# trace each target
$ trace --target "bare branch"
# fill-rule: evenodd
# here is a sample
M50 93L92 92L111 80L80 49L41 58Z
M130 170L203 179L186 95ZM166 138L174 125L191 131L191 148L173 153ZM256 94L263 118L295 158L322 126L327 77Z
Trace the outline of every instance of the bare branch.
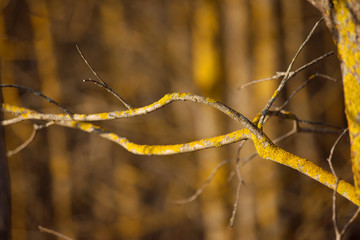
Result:
M82 52L77 44L75 44L76 48L82 59L87 66L96 77L103 85L108 85L105 82L97 73L91 66L88 62L86 58L84 56Z
M99 86L104 88L109 92L115 96L118 100L122 102L123 106L124 104L127 109L132 109L132 107L127 103L126 103L124 99L120 97L120 95L115 92L110 86L101 82L91 79L84 79L83 82L91 82Z
M233 209L231 217L229 221L229 225L228 228L231 229L234 227L236 218L237 210L239 201L240 193L241 186L243 185L243 181L241 176L238 164L237 163L236 170L236 174L238 178L238 182L236 190L235 200L233 205Z
M245 144L246 143L246 139L243 141L241 141L239 147L237 149L236 158L236 162L234 163L238 164L240 161L240 154L241 150Z
M288 111L280 110L269 110L268 112L268 116L274 116L279 117L285 119L291 120L295 122L296 122L296 132L320 133L337 134L341 133L344 129L343 127L336 126L322 122L318 122L306 120L298 119L298 117L293 113ZM314 125L324 127L322 128L309 128L301 127L299 123L307 124L310 125Z
M329 80L335 82L339 82L339 80L330 76L326 75L327 74L316 73L312 75L308 78L313 78L317 77Z
M310 78L303 83L295 90L292 93L284 103L280 107L276 108L280 110L284 109L295 95L309 83L313 78Z
M338 187L339 180L337 175L333 167L332 161L332 157L336 146L342 137L348 130L349 129L345 129L339 136L334 143L330 151L330 154L327 160L328 163L332 173L335 177L336 179L335 188L333 194L332 213L332 219L334 227L336 238L338 240L342 239L341 238L341 237L338 226L337 219L336 200L336 191Z
M241 175L239 167L240 153L240 152L246 141L242 141L238 149L236 159L235 166L235 170L238 181L237 187L236 190L235 200L233 205L233 209L231 217L229 221L229 226L227 227L231 230L234 226L236 217L238 205L240 194L240 189L242 184L244 183L242 178Z
M330 168L333 175L335 176L336 180L336 185L333 193L332 212L332 219L334 227L336 238L336 240L341 240L344 236L346 232L349 227L355 220L358 216L360 212L360 208L358 208L351 218L344 226L340 232L337 220L337 210L336 206L337 198L336 191L339 183L339 179L334 169L332 162L332 157L336 146L345 133L347 133L348 129L345 129L339 136L334 143L331 149L329 157L327 159Z
M288 67L288 68L285 75L273 95L268 102L265 107L259 120L258 127L262 128L263 123L268 110L269 110L273 103L277 98L282 90L285 86L289 79L290 79L295 76L295 73L290 75L291 70L294 63L297 57L304 47L308 41L309 41L315 30L319 24L323 19L322 17L314 26L310 32L305 40L299 48Z
M130 109L132 108L124 99L120 97L120 95L115 92L97 73L91 66L86 59L82 53L80 49L76 43L76 47L78 52L85 63L92 72L96 77L100 81L98 81L91 79L86 79L82 81L87 82L92 82L99 86L104 88L109 92L115 96L126 108Z
M312 75L303 83L296 89L295 89L285 102L279 107L276 109L280 110L284 109L295 95L309 83L309 82L317 77L323 78L329 80L336 82L337 82L337 79L331 77L323 74L316 73ZM334 52L329 52L328 55L323 55L322 57L331 55ZM320 59L318 58L313 61Z
M326 53L319 57L306 64L299 68L295 71L290 74L286 80L283 79L275 92L268 102L265 108L262 112L259 121L260 126L262 126L267 113L274 102L277 98L279 94L285 86L287 82L291 79L296 76L296 74L300 72L310 66L317 63L327 57L333 54L334 52L332 51L327 53ZM263 115L265 112L265 116ZM262 123L261 121L262 119Z
M48 102L53 104L60 108L66 113L70 116L71 120L72 119L73 113L67 108L61 105L54 100L38 91L27 87L15 84L0 84L0 87L4 88L6 87L10 87L25 90L27 91L43 98Z
M294 77L300 72L312 65L315 64L320 61L327 57L335 53L332 51L329 52L311 61L300 67L294 71L291 71L289 74L289 80ZM276 75L275 75L271 77L261 79L252 81L241 86L237 88L237 90L241 90L246 87L250 86L267 81L275 79L277 79L286 75L286 72L276 72ZM319 77L330 80L335 82L339 81L338 80L329 76L322 74L316 73L312 75L308 78L311 79L317 77Z

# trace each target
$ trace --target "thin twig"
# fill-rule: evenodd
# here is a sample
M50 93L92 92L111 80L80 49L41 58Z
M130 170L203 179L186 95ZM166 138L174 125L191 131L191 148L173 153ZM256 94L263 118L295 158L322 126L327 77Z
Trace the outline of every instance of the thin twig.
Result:
M120 97L120 95L113 90L109 85L105 84L102 84L104 83L88 78L90 79L84 79L83 82L91 82L99 86L104 88L109 92L115 96L118 100L122 102L122 103L126 108L130 110L131 109L133 108L126 102L125 101L124 99Z
M298 132L296 127L293 128L293 129L281 136L280 136L273 141L275 144L280 142L284 140L297 133ZM296 125L296 124L297 123L293 124Z
M316 63L333 54L335 52L331 51L309 62L295 70L289 73L289 79L294 77L300 72L312 65ZM276 72L276 75L275 75L271 77L261 79L252 81L241 86L237 88L237 90L241 90L246 87L250 86L267 81L275 79L277 79L286 75L286 72ZM330 80L336 82L338 82L338 80L327 75L316 73L312 75L309 78L319 77Z
M72 120L73 114L73 113L67 108L61 105L54 100L47 96L43 94L39 91L23 86L15 84L0 84L0 87L10 87L25 90L35 95L39 96L43 98L48 102L53 104L62 109L63 111L69 115Z
M329 165L332 173L335 176L336 180L335 186L333 194L332 211L332 217L336 238L336 240L341 240L344 236L347 230L350 226L360 214L360 206L350 219L343 227L341 231L339 229L337 221L337 209L336 207L337 195L336 193L339 182L339 179L334 169L332 162L332 158L334 150L336 146L342 137L348 130L346 128L336 140L331 149L329 157L327 159Z
M287 73L290 73L290 71L297 57L305 46L312 36L315 30L324 18L323 16L321 19L317 21L310 32L305 40L299 48L297 52L293 58L288 68Z
M285 82L284 79L282 81L273 95L268 102L265 108L262 112L259 122L259 126L262 126L264 122L264 120L266 116L263 116L264 112L266 114L269 110L272 105L278 96L280 92L285 86L288 81L296 76L296 74L300 72L314 64L318 63L319 62L327 57L328 57L335 53L332 51L330 51L302 66L296 70L291 73L286 80ZM260 120L263 119L262 122Z
M212 180L220 168L227 164L231 162L231 160L225 160L221 162L217 164L217 165L213 170L209 176L206 180L202 185L202 186L198 188L196 192L191 196L185 199L177 200L173 202L176 204L186 204L195 200L201 195L204 190L209 184Z
M84 56L82 52L77 44L75 44L76 48L82 59L87 66L96 77L103 85L108 85L105 82L97 73L88 62L86 58Z
M47 122L47 123L42 125L34 124L33 125L33 130L29 138L16 148L7 152L7 157L10 157L18 153L28 146L35 138L37 131L41 129L49 126L53 124L53 122Z
M331 170L332 174L334 175L336 180L335 185L334 191L333 192L332 211L332 219L334 227L336 238L338 240L340 240L342 237L340 233L337 221L337 217L336 200L336 194L338 186L339 180L339 179L334 169L332 162L332 157L336 146L342 137L348 130L349 129L345 129L339 136L334 143L330 151L329 158L328 156L327 161Z
M312 75L308 78L313 78L317 77L321 78L335 82L339 82L339 80L330 76L326 75L327 74L316 73Z
M243 181L241 180L239 180L238 184L237 184L235 200L233 205L233 209L231 217L229 221L229 225L228 228L231 229L234 227L235 223L236 217L238 206L240 195L240 191L242 184L243 186ZM237 172L239 171L238 169Z
M296 115L293 113L288 111L280 110L269 110L268 112L268 116L274 116L282 118L282 119L286 119L294 121L297 123L297 132L319 133L321 133L338 134L345 129L342 127L336 126L322 122L318 122L300 119L298 119ZM305 128L300 126L299 123L310 125L314 125L324 127L322 128Z
M315 30L319 24L323 19L322 17L314 26L310 32L305 40L299 48L288 67L288 68L285 75L279 85L275 92L266 105L259 120L259 121L258 125L261 129L264 122L265 117L267 113L267 112L270 108L279 95L279 94L285 86L287 82L290 78L294 76L294 74L290 74L293 65L297 57L300 53L308 41L309 41Z
M38 226L39 230L42 232L48 233L63 239L68 240L73 240L73 239L65 235L50 229L40 226Z
M316 73L312 75L303 83L295 90L292 93L284 103L284 104L276 109L280 110L284 109L295 95L309 83L309 82L317 77L323 78L329 80L336 82L337 82L337 79L331 77L327 75ZM322 57L326 55L326 57L332 54L332 52L330 52L322 56L320 57ZM313 61L320 59L318 58Z
M297 89L292 92L292 93L288 98L283 104L283 105L278 108L280 110L284 109L295 95L309 83L312 79L308 79L308 80L301 84Z
M230 229L230 230L234 227L235 223L238 206L240 195L240 191L241 187L244 183L243 179L242 179L239 167L240 151L245 143L247 141L242 141L241 145L238 149L235 166L235 170L238 181L238 183L236 189L235 201L234 201L232 214L230 219L228 229Z
M131 109L133 108L124 100L124 99L120 97L120 95L113 90L97 73L91 66L88 62L86 58L85 58L78 45L76 43L76 47L78 52L85 63L92 72L96 77L99 81L98 81L91 79L86 79L82 81L87 82L92 82L99 86L104 88L109 92L115 96L126 108Z
M239 147L237 149L236 158L236 162L234 163L238 164L240 160L240 154L241 150L246 142L246 138L245 140L241 141Z
M241 86L237 88L237 90L241 90L246 87L254 85L260 83L267 81L276 79L280 78L280 77L285 75L285 73L283 72L277 72L279 73L275 73L277 74L271 77L255 80L244 84Z
M311 61L300 67L294 71L292 73L289 77L289 79L293 77L298 73L311 66L312 65L313 65L334 54L334 51L330 51L326 53L317 58L316 58Z
M360 212L360 207L358 207L358 208L351 218L344 226L341 232L340 231L340 236L344 236L344 234L345 234L347 230L350 226L356 219L359 216Z
M325 127L330 128L337 129L343 131L344 129L344 127L337 126L333 125L323 122L312 121L300 119L297 120L299 121L297 122L306 124L311 125L316 125ZM339 133L341 133L340 131Z

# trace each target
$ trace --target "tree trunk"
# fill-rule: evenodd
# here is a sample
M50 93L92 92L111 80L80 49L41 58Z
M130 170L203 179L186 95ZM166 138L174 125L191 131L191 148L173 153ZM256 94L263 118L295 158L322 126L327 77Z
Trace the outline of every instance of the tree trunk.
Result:
M307 0L312 4L317 8L318 8L324 17L328 27L331 32L337 46L338 56L341 63L342 78L343 80L345 111L347 119L351 144L351 158L355 184L358 194L360 193L360 21L360 2L356 0L351 0L347 1L343 0L332 1L316 0Z

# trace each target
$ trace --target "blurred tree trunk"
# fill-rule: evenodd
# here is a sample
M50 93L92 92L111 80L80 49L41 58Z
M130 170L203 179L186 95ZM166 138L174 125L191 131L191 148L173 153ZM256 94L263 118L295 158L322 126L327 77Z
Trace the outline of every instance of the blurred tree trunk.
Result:
M10 178L8 164L6 153L5 143L4 128L3 126L0 126L0 239L5 239L3 240L11 239L11 199ZM2 92L0 88L0 105L3 101ZM0 120L4 119L3 118L3 113L1 110L0 115ZM0 63L0 74L1 72L1 61ZM0 77L0 84L1 82L1 75Z
M193 77L195 84L199 90L201 95L212 97L216 99L221 99L222 91L220 79L221 75L220 51L218 42L220 33L219 24L219 14L217 1L211 0L199 0L194 2L194 28L192 29L193 49ZM228 239L229 232L226 231L226 224L225 207L223 199L220 193L222 182L225 176L221 175L222 171L220 171L212 181L208 188L201 197L202 203L202 211L205 239L209 240L224 239ZM219 114L206 106L198 106L195 116L195 134L197 138L202 138L205 136L213 136L219 134L223 129L219 118ZM204 181L220 161L224 160L221 152L216 149L210 149L206 151L198 153L199 159L198 158L200 182Z
M348 123L349 133L351 144L351 159L355 185L357 189L360 197L360 20L360 1L356 0L339 0L335 1L313 0L307 0L319 9L323 16L337 46L338 56L340 60L342 74L344 93L345 111Z
M50 155L50 168L52 180L52 196L54 211L54 218L57 229L61 232L68 235L73 235L73 225L71 219L71 184L69 171L70 167L69 164L70 160L67 154L65 135L63 130L55 128L47 128L48 136L48 147ZM38 64L38 71L41 82L41 92L60 102L62 89L61 88L60 80L58 76L56 56L54 46L54 41L52 36L49 16L51 16L48 6L44 0L37 0L35 1L27 1L30 11L37 14L30 14L30 21L33 29L35 57Z
M113 198L108 197L107 201L113 201L118 213L114 222L114 231L121 237L126 239L137 234L141 235L146 233L145 215L141 209L143 209L140 193L136 186L141 180L141 172L129 164L127 155L122 155L120 161L115 161L112 166L113 170L113 181L118 192L111 197ZM126 25L126 21L124 3L120 1L107 0L103 2L100 6L101 27L103 35L103 39L104 43L111 51L106 58L107 75L114 76L114 79L106 79L105 82L111 81L110 84L113 88L118 90L120 95L126 99L130 99L130 96L136 94L129 87L128 81L124 81L124 70L119 63L126 63L124 46L129 46L124 42L135 42L132 31ZM105 216L101 216L99 212L95 218L104 219L110 214L101 208L101 204L94 202L94 209L98 208ZM103 226L98 226L98 230L99 240L107 231L110 235L109 227L102 223ZM107 151L103 151L104 146L100 151L108 155L101 154L104 159L109 159L110 163L112 158L110 152L113 150ZM104 169L103 163L99 163L98 169ZM124 188L124 179L126 179L127 184ZM106 175L106 170L101 173ZM127 196L131 196L130 200ZM111 171L109 168L107 172ZM96 195L101 196L101 194Z
M234 106L242 113L246 116L250 116L253 112L251 105L252 101L250 92L245 90L239 92L236 88L251 81L251 57L251 46L249 33L251 29L249 25L250 21L250 4L248 0L228 0L224 2L223 15L223 33L224 55L224 73L227 81L226 98L225 102L229 103L230 106ZM254 212L255 206L254 199L252 191L248 191L251 187L245 188L241 187L239 205L235 221L235 226L232 230L237 238L233 239L244 239L251 240L256 239L256 220ZM252 170L249 163L248 167L240 167L241 174L247 186L251 185L250 181L252 174ZM229 129L228 131L241 127L238 122L228 120L227 124ZM247 156L253 154L253 150L245 147L241 150L240 157ZM234 144L229 147L233 158L240 144ZM236 189L237 181L234 181L234 189Z
M253 80L259 79L273 75L280 68L279 59L280 45L278 44L279 38L279 15L276 10L278 6L271 1L267 0L256 0L250 2L251 20L251 34L253 46L252 77ZM255 210L255 214L257 226L257 239L281 239L278 206L278 197L281 193L281 183L278 172L278 166L272 162L266 161L253 161L251 165L252 171L251 176L252 186L254 192ZM251 102L252 114L256 114L259 110L263 108L277 86L277 81L268 81L253 87L252 98L257 100ZM271 123L271 128L266 128L266 133L271 136L278 132L278 128L275 123Z

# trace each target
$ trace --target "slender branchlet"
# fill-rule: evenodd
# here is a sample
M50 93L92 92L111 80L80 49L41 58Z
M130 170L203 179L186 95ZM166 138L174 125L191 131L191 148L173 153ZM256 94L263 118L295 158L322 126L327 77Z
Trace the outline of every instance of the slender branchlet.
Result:
M231 162L233 160L225 160L217 164L217 166L213 169L211 173L206 180L197 190L193 195L185 199L177 200L173 202L176 204L184 204L189 203L197 199L202 193L205 189L210 183L215 176L219 169L225 165Z
M7 156L10 157L18 153L28 146L35 138L38 131L39 130L50 126L55 122L46 122L46 123L41 125L35 124L33 124L33 130L29 138L13 150L9 150L7 153Z
M3 88L9 87L14 88L21 89L31 93L44 99L48 102L55 105L61 109L64 112L69 115L70 119L74 120L73 119L73 113L67 108L56 102L56 101L40 92L40 91L35 90L28 87L23 86L15 84L0 84L0 87Z
M267 103L264 109L261 114L261 116L258 123L258 128L262 128L264 121L267 112L270 108L286 85L289 80L295 76L295 73L291 74L291 70L296 59L307 43L309 41L315 30L319 24L323 19L322 17L314 26L303 43L301 45L295 55L292 59L291 63L289 65L287 70L280 83L278 87L275 91L273 95Z
M335 188L333 193L332 210L332 218L336 239L336 240L340 240L343 239L344 235L345 235L346 231L355 219L356 219L360 212L360 206L357 210L349 220L343 227L340 231L339 226L337 219L337 209L336 205L337 199L337 190L339 182L340 181L337 175L333 166L332 161L333 154L337 145L340 140L348 131L348 129L345 129L338 137L334 143L330 151L329 158L328 156L327 161L331 170L332 174L334 175L336 179Z
M91 79L86 79L82 81L87 82L91 82L97 85L98 86L102 87L115 96L127 109L131 109L132 108L124 99L120 97L120 95L113 90L100 76L91 66L85 57L77 44L76 43L76 48L82 59L87 66L96 77L99 81L98 81Z
M38 229L42 232L50 234L57 237L61 239L69 240L73 240L73 239L63 234L56 231L42 226L38 226Z

